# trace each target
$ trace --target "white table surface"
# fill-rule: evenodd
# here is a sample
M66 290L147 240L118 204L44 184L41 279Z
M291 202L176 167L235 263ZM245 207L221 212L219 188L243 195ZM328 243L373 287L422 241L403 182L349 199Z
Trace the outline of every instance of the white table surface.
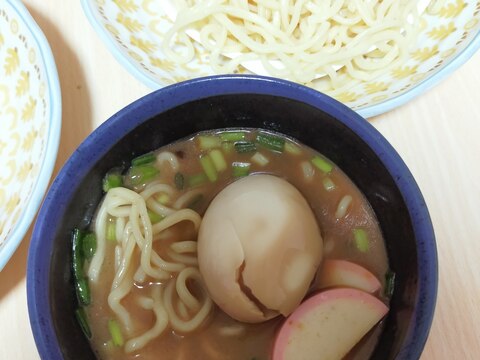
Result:
M391 142L412 171L426 199L436 232L440 268L439 292L434 322L421 360L449 360L480 359L480 96L480 52L460 69L430 91L400 108L372 119L371 123ZM95 128L119 109L150 91L117 63L93 30L84 15L78 0L25 0L24 2L50 42L56 61L62 89L63 120L59 152L54 173L55 175L79 143ZM31 230L0 275L0 359L24 359L33 360L39 358L29 324L26 299L26 264Z

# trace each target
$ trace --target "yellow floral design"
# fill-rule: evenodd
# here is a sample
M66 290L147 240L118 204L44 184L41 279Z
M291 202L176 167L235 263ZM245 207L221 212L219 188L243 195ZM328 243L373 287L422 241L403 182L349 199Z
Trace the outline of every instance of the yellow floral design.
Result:
M23 141L22 148L23 150L28 151L32 149L36 138L37 136L37 131L33 130L30 130L26 135Z
M405 67L400 67L392 70L391 74L394 78L399 79L403 79L411 75L415 74L418 68L418 66L403 66Z
M446 39L449 35L456 31L456 28L453 22L451 22L447 25L443 25L434 28L426 34L433 40L442 40Z
M176 67L174 62L167 60L160 59L155 57L150 57L149 59L151 64L156 67L163 69L167 71L174 71Z
M152 53L153 52L157 49L157 45L154 43L147 40L144 40L136 37L132 35L130 38L130 44L138 48L148 54Z
M19 204L20 202L20 197L15 193L8 199L6 205L5 204L5 209L7 213L11 214Z
M27 121L33 119L35 112L37 104L37 100L34 99L30 96L28 101L23 108L21 117L23 121Z
M122 12L134 12L139 9L138 8L134 1L130 0L113 0L113 4L114 2Z
M19 80L18 80L16 88L16 95L17 97L21 96L25 94L29 91L30 87L30 76L29 72L25 71L21 71Z
M5 41L3 36L4 35L0 34L0 48L3 46Z
M367 94L371 94L387 90L388 89L390 84L385 82L373 82L371 83L366 83L364 87Z
M24 163L20 168L18 171L17 176L18 180L22 182L26 180L30 171L32 167L32 164Z
M458 17L463 10L467 5L463 0L456 0L455 4L451 3L440 9L438 14L440 17L447 18L451 18Z
M4 66L6 76L11 74L17 69L20 64L20 62L17 48L11 48L7 49L7 56L5 60L5 64Z
M427 60L434 56L435 56L439 53L438 46L439 45L435 45L432 47L428 47L420 48L415 51L411 54L412 58L418 61L422 62Z
M357 100L357 99L362 95L354 92L344 92L342 93L341 93L334 97L339 101L345 103L349 102L353 102Z
M139 22L138 21L127 16L123 15L123 13L119 13L117 17L117 21L118 23L123 25L128 31L133 32L137 32L142 30L144 26Z

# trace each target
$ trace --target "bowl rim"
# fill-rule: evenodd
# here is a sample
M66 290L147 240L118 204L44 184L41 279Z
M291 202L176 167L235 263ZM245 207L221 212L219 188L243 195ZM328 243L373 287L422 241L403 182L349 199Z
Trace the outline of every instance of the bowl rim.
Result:
M480 29L470 41L463 49L440 69L411 87L408 91L385 100L356 110L362 116L366 118L377 116L401 106L420 95L429 90L451 74L471 58L480 47ZM94 8L94 1L90 0L81 0L83 10L86 17L93 28L115 59L119 63L132 75L138 80L152 90L156 90L163 87L150 76L145 73L122 49L116 42L112 41L111 35L102 24L100 19Z
M52 225L66 209L67 203L90 168L90 164L94 164L122 137L139 125L158 114L188 102L219 95L252 94L272 95L299 101L312 106L330 114L355 132L377 155L394 180L406 203L418 241L417 245L419 273L418 282L419 290L411 324L406 339L397 359L419 359L427 338L433 317L436 301L438 278L438 263L434 231L424 199L411 173L396 151L374 127L359 115L344 105L326 95L301 85L284 80L252 75L221 75L190 80L157 90L135 101L115 114L86 138L66 163L52 185L39 214L33 233L28 260L27 277L27 296L31 327L41 357L47 359L62 359L60 348L55 335L48 299L49 295L49 275L52 245L56 230Z
M0 253L0 271L4 268L23 239L29 228L40 206L52 175L57 156L60 139L62 106L60 86L57 69L52 51L44 34L27 9L20 0L7 0L8 3L21 19L28 29L41 54L41 58L45 68L50 105L49 131L45 153L38 176L33 188L28 204L22 212L19 219L12 229L10 235L5 239L6 243Z

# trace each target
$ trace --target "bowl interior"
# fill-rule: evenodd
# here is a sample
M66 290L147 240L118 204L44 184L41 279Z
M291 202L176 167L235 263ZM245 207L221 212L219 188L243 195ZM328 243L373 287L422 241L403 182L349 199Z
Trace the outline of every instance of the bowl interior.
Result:
M58 225L54 232L49 278L50 311L61 352L66 359L80 358L84 359L95 358L74 317L76 302L71 273L70 234L74 226L86 227L91 220L95 209L101 198L101 181L104 174L111 168L129 161L134 157L186 136L202 130L230 127L253 127L273 130L295 138L330 158L350 177L365 195L376 213L386 240L390 266L397 275L394 294L385 328L374 354L373 359L393 359L403 350L405 340L411 330L414 309L418 300L418 274L416 236L407 206L393 178L374 151L353 131L340 121L313 106L283 97L254 94L216 96L186 103L150 118L118 141L108 152L100 154L98 161L94 162L88 175L75 185L72 197L61 199L66 205L65 211L59 214ZM70 174L60 180L66 187ZM423 344L414 356L418 358Z

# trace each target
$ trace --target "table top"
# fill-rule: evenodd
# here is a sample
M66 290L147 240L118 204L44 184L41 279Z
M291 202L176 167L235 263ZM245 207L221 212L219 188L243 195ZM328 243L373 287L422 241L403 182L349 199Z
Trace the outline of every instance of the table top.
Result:
M477 135L480 130L480 52L460 69L430 91L399 108L369 121L386 137L403 158L419 184L428 205L436 233L439 259L439 291L436 311L431 331L421 360L456 359L477 359L480 355L480 231L480 211L476 208L480 198L480 142ZM83 14L79 1L37 0L23 0L25 4L49 40L57 65L62 91L63 119L60 146L54 172L54 176L81 141L101 123L121 108L151 91L119 65L101 42ZM29 324L26 296L26 264L31 232L31 228L11 260L0 274L0 359L24 359L33 360L39 358Z

